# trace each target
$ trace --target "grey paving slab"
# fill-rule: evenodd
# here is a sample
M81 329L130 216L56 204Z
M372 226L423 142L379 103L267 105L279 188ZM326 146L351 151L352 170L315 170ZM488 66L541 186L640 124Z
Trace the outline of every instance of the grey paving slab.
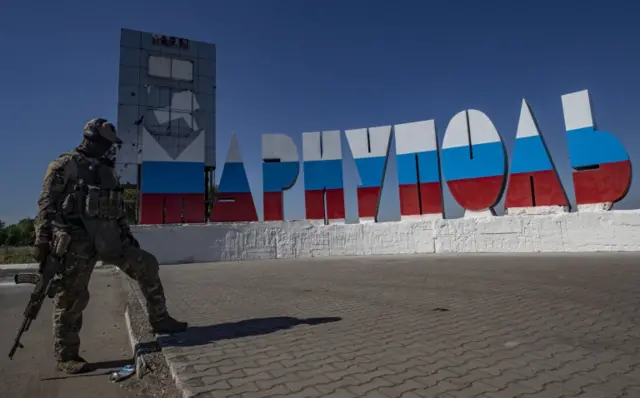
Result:
M220 263L167 266L161 270L172 312L192 323L192 329L181 335L160 338L163 350L185 396L212 397L558 397L640 397L640 332L637 327L640 316L640 254L561 255L529 255L421 256Z

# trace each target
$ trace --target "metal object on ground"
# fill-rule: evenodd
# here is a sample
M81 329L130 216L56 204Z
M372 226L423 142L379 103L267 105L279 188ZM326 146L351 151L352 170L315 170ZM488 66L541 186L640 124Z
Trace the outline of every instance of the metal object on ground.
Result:
M133 365L127 365L123 367L118 371L111 374L110 379L112 382L116 382L124 380L128 378L135 373L136 369L137 368Z

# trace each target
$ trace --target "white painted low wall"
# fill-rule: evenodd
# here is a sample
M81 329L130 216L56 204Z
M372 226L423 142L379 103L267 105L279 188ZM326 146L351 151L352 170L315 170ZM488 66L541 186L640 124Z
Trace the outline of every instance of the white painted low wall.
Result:
M502 252L573 252L614 251L640 251L640 210L623 211L579 212L550 215L525 215L482 218L466 218L429 221L405 221L378 223L317 226L304 222L288 222L228 223L151 226L136 226L133 231L143 247L156 255L161 264L166 264L238 260L317 257L322 256L352 256L392 254Z

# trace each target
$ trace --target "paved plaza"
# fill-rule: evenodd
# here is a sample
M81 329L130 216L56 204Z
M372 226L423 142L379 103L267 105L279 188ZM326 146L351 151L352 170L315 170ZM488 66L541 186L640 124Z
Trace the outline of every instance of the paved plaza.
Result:
M186 396L211 397L516 397L640 397L640 308L640 254L594 254L574 255L444 255L389 257L329 258L309 260L242 262L164 266L162 273L172 313L191 322L192 328L184 334L160 338L166 356Z

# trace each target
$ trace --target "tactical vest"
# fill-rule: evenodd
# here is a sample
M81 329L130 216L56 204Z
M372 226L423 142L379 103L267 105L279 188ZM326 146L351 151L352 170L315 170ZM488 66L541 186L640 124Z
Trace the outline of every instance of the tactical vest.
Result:
M117 219L124 215L123 191L118 182L113 168L97 160L89 158L77 152L71 152L62 156L68 156L75 165L74 170L65 190L66 194L61 205L61 212L70 222L84 218L93 219Z

